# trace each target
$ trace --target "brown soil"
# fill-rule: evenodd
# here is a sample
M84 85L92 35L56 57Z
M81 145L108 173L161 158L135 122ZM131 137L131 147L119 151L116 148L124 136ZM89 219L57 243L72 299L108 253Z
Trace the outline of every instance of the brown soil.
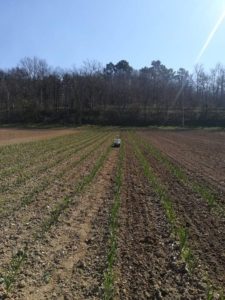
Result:
M218 288L225 289L225 240L223 237L223 233L225 230L225 216L219 216L211 212L206 200L202 198L191 190L191 188L178 181L161 163L152 157L149 153L145 152L145 155L154 171L160 180L166 187L173 203L175 212L180 223L188 229L189 235L189 244L195 255L199 261L201 268L214 285ZM206 163L209 152L208 147L203 152L204 146L202 149L202 153L207 153L204 155L202 154L203 159ZM182 158L179 155L179 146L178 148L176 156L175 147L173 157L177 160ZM191 175L195 181L200 180L195 172ZM196 148L195 144L193 144L192 148ZM184 161L178 162L182 165ZM203 136L205 140L206 132ZM165 149L165 145L160 147ZM211 140L213 137L210 132ZM178 133L178 137L182 134ZM209 180L208 176L205 180ZM158 132L158 137L161 135ZM175 135L173 132L173 139Z
M0 129L0 145L17 144L15 143L27 142L46 139L58 136L69 134L73 134L79 131L76 129L31 129L27 130L23 129Z
M80 143L79 146L81 148L77 153L76 148L72 143L70 151L64 151L58 155L54 155L50 149L45 152L51 155L48 159L38 160L35 164L26 166L16 172L14 172L4 180L2 180L1 188L4 187L5 191L1 193L0 212L0 216L8 215L11 210L17 206L19 206L26 197L32 197L31 201L39 195L44 190L48 189L48 196L50 193L51 186L53 182L59 187L62 187L64 184L69 182L69 178L79 175L80 171L77 168L77 164L82 155L88 154L92 150L94 156L95 148L101 143L105 141L106 137L94 137L87 146L87 142ZM25 174L25 180L17 182L18 179L20 179L22 174ZM33 191L37 190L37 192Z
M19 168L14 174L10 172L10 162L3 163L9 178L3 176L2 182L11 187L0 194L0 214L1 218L0 229L0 272L7 267L13 255L27 245L27 259L21 267L8 298L20 300L65 299L104 299L103 285L107 262L110 214L115 194L115 176L119 149L112 149L104 164L94 179L81 194L74 193L75 188L85 175L89 174L97 160L112 142L114 134L110 135L104 143L97 148L95 146L105 139L105 133L100 133L100 140L67 157L73 147L73 142L63 140L62 144L67 150L54 154L60 142L55 144L55 148L46 148L46 160L41 156L34 157L35 147L21 158L21 174ZM210 211L208 204L188 186L182 183L169 172L165 166L154 158L139 144L141 150L161 183L167 188L179 223L187 228L189 233L189 245L198 261L198 265L193 274L189 273L180 256L179 246L166 217L164 209L149 180L145 177L141 166L125 132L121 139L125 146L125 158L123 170L123 182L121 192L121 205L118 218L119 224L117 235L118 248L115 267L115 299L183 299L206 299L207 284L205 276L218 288L225 288L225 240L223 236L225 229L225 218ZM225 158L224 151L225 141L223 132L190 131L180 132L140 131L139 134L158 148L174 163L182 167L191 180L199 181L207 184L221 195L221 203L225 190ZM72 201L67 209L60 216L58 221L41 238L35 239L34 235L39 232L44 220L50 216L52 209L67 195ZM13 166L20 163L17 153L17 146L10 146L12 152L2 151L8 161L12 154ZM23 198L45 182L49 183L32 196L31 202L24 206L19 205ZM25 181L13 187L10 183L27 170L29 175ZM5 293L0 273L0 298ZM76 161L86 154L90 154L76 166ZM47 169L39 172L42 163ZM29 160L35 162L31 166ZM42 135L42 139L48 137Z
M50 230L44 239L39 241L29 249L29 257L23 272L21 272L16 290L16 294L12 294L12 298L17 299L101 299L103 291L102 292L103 273L106 267L106 259L107 249L109 212L113 198L113 185L118 151L116 150L111 152L110 156L94 182L84 194L79 197L75 197L73 206L61 216L59 223Z
M97 150L93 149L93 153L78 166L74 168L70 168L59 178L54 178L55 173L60 172L63 166L59 164L56 169L50 170L48 173L49 179L49 183L47 187L43 192L39 192L29 204L21 207L17 205L14 200L11 205L11 209L8 206L8 210L11 210L11 213L8 217L2 219L0 226L1 229L0 234L0 257L2 266L6 265L10 260L13 254L24 248L25 244L32 244L33 234L39 230L42 223L50 214L55 205L65 197L73 194L75 187L89 171L93 167L94 162L109 144L109 139ZM73 158L75 162L83 155L91 149L86 148ZM19 196L18 192L18 201L20 204Z
M153 161L152 157L149 160L159 178L166 185L174 205L175 212L182 225L188 228L190 245L195 254L201 262L203 269L208 272L211 279L215 285L224 288L225 278L225 257L224 253L225 245L225 239L223 239L223 233L225 230L225 218L216 216L210 212L207 202L196 195L187 187L182 185L164 169L159 167L158 162Z
M150 142L166 154L174 161L185 168L189 173L194 174L200 179L207 181L211 184L218 188L218 187L225 191L225 132L213 132L200 130L186 131L157 131L151 130L140 133L150 140Z
M165 217L165 214L159 199L155 195L148 180L144 177L143 173L134 155L132 148L129 144L127 147L126 156L124 180L121 197L121 208L119 216L119 227L118 256L117 272L119 278L117 284L117 299L201 299L205 292L205 286L198 281L193 275L192 279L187 272L179 256L179 248L174 240L171 236L171 229Z

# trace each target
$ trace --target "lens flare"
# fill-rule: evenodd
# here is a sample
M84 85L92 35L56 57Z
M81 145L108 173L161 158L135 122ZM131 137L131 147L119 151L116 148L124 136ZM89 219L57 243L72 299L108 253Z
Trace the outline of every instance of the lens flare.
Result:
M216 23L209 35L206 41L200 51L196 58L195 63L195 64L198 63L201 58L208 47L211 41L218 30L223 22L225 18L225 9L222 14Z
M209 34L206 41L200 51L195 60L194 64L197 64L200 60L203 55L209 46L214 36L222 24L225 18L225 9L222 14L214 26L212 30ZM176 103L180 97L184 89L187 84L187 82L185 82L181 87L176 95L172 104L171 108L175 106ZM169 114L167 111L167 119Z

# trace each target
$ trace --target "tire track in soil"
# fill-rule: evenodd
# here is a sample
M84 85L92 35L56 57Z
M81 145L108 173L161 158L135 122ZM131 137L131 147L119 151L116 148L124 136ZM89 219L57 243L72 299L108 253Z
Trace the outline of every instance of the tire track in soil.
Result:
M110 155L100 172L86 192L75 200L75 204L66 212L60 217L60 222L47 233L45 238L33 246L31 246L30 253L26 266L18 279L19 284L12 295L13 299L41 300L42 299L102 299L102 291L103 273L106 266L107 252L108 230L109 213L113 202L113 192L114 180L118 155L118 151L114 150ZM49 274L49 282L45 282L46 278L46 274ZM21 288L21 283L25 286Z
M162 165L148 153L143 150L149 163L153 169L155 173L166 187L173 203L173 207L178 219L182 225L188 229L188 239L194 254L200 261L201 268L206 273L208 273L209 278L214 285L219 288L225 289L225 240L224 236L225 228L225 218L211 213L208 205L205 200L197 195L187 186L182 184Z
M13 214L3 221L0 225L1 230L0 235L0 253L1 267L7 264L13 254L14 254L19 250L24 248L24 243L32 243L33 235L39 227L43 220L45 218L49 215L54 205L64 197L73 193L75 185L78 183L81 178L87 174L92 167L94 161L109 144L109 137L99 149L93 150L93 154L86 159L77 167L64 178L62 177L60 183L57 179L49 189L38 195L34 202L29 205L24 207ZM84 150L78 155L82 155Z
M205 294L205 288L196 277L190 277L185 268L184 264L180 259L178 246L171 236L171 229L166 219L163 208L159 200L154 193L148 180L144 177L143 173L130 145L126 146L125 168L121 193L121 208L119 214L118 249L118 262L115 271L117 275L116 280L117 295L115 299L181 299L185 300L190 299L203 299Z

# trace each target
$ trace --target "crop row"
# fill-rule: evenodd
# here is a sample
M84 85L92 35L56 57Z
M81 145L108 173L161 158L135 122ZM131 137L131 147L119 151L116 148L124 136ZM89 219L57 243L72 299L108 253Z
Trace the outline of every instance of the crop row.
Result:
M83 142L87 142L89 140L93 140L94 138L93 136L89 137L84 136L81 140L75 139L71 144L67 145L61 147L54 152L51 147L45 149L44 153L41 156L38 151L30 157L23 161L23 155L18 159L17 164L13 165L6 170L2 170L1 175L1 179L7 182L11 174L16 184L22 184L29 176L33 176L35 171L37 173L42 171L43 166L50 164L52 160L56 161L57 157L60 161L60 157L64 157L67 152L69 155L73 153L74 148L79 145ZM1 185L2 192L4 192L4 185ZM21 164L20 159L22 162Z
M203 199L208 203L210 210L214 210L215 211L223 216L225 215L225 213L224 208L220 205L216 195L209 187L198 182L196 180L190 179L183 169L169 160L167 156L166 156L158 149L148 142L147 142L142 139L135 136L135 138L139 143L143 145L146 150L156 159L166 167L166 168L180 183L185 185L189 187Z
M114 265L116 259L117 251L117 239L118 219L118 215L120 206L121 198L120 194L123 178L123 165L125 152L123 143L120 149L119 157L116 174L115 183L114 202L112 207L110 216L109 233L109 248L107 258L107 268L104 275L104 299L107 300L113 299L114 295L114 286L115 276L113 271Z
M41 152L48 148L52 148L52 150L57 149L57 147L61 147L63 144L67 144L71 142L74 138L76 139L83 135L84 134L80 132L75 134L70 134L63 136L55 137L48 139L44 140L21 143L10 145L1 146L0 149L0 161L1 165L5 167L10 166L10 164L18 161L21 157L26 160L28 157L28 159L37 153L43 153Z
M178 216L177 216L173 207L173 202L170 196L166 186L162 183L160 181L152 168L149 163L141 149L141 142L137 143L137 139L130 135L130 139L129 139L133 146L136 156L139 161L145 175L150 182L156 194L160 199L165 210L166 215L168 220L171 225L172 231L179 243L181 257L186 264L187 269L190 274L195 270L198 265L198 259L194 256L188 241L188 231L187 227L181 226L179 220ZM219 291L219 295L221 296L217 299L224 300L223 291L219 288L214 287L207 278L208 285L206 299L213 299L214 292ZM208 274L205 274L206 279Z
M4 177L5 184L2 183L0 189L2 193L8 192L9 191L23 185L30 179L36 178L44 173L45 173L47 169L48 171L61 163L68 160L68 159L74 155L81 146L88 147L94 140L100 136L101 135L95 135L90 138L82 140L81 142L78 141L70 146L69 149L67 149L63 150L56 154L54 154L50 152L49 155L51 157L44 157L33 166L32 165L30 169L24 168L18 170L17 174L13 174L12 178L6 178Z
M64 176L80 164L90 156L96 150L104 143L105 143L109 135L107 133L95 138L87 143L81 143L80 146L73 148L73 154L78 153L84 149L85 149L85 153L77 158L75 155L75 160L69 161L69 165L66 164L64 168L59 168L59 171L55 172L51 175L49 164L46 168L46 172L43 172L44 175L38 182L36 178L36 185L27 191L29 193L23 193L21 197L17 197L17 201L13 203L12 207L6 209L3 200L1 202L0 211L1 217L5 217L10 215L14 211L16 211L22 207L31 203L37 199L39 194L45 190L50 187L50 186L55 180L60 179L62 180ZM55 167L55 165L59 166L61 161L57 160L53 162ZM68 161L68 157L66 154L63 158L63 161ZM6 205L8 206L8 201L5 197L5 202L7 201Z
M50 214L41 224L39 228L34 235L33 243L35 243L38 239L42 238L45 233L50 230L50 229L58 220L60 216L68 206L73 205L74 201L74 196L84 192L85 188L90 185L104 164L111 150L111 144L99 157L89 172L88 172L74 189L73 193L68 196L66 196L58 202L52 210ZM5 270L1 275L4 281L7 291L9 291L13 284L16 280L17 275L21 267L26 260L29 254L29 246L25 242L26 246L24 249L19 250L17 254L12 257L11 261L8 266ZM85 157L82 158L85 159Z
M85 134L81 135L75 135L68 137L61 137L56 140L49 139L49 140L41 143L39 142L35 142L27 143L26 146L28 149L24 150L22 145L17 146L16 156L13 160L13 155L4 158L5 166L1 168L0 175L1 178L5 178L9 175L16 172L17 170L21 170L32 165L39 163L50 158L51 156L60 154L61 152L65 151L80 142L87 138L91 134Z
M182 257L186 263L189 270L191 271L195 264L192 253L187 243L188 233L186 228L179 225L173 206L172 202L166 188L158 179L146 158L145 157L140 148L130 136L130 141L133 146L135 154L142 168L143 168L144 174L150 182L155 192L162 202L164 208L168 219L172 227L172 229L178 239L180 243L180 248Z

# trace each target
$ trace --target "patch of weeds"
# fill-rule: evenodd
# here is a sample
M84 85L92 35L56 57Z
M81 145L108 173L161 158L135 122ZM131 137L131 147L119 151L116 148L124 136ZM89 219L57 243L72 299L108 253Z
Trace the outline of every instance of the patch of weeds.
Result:
M225 298L224 291L220 291L219 296L219 300L225 300Z

